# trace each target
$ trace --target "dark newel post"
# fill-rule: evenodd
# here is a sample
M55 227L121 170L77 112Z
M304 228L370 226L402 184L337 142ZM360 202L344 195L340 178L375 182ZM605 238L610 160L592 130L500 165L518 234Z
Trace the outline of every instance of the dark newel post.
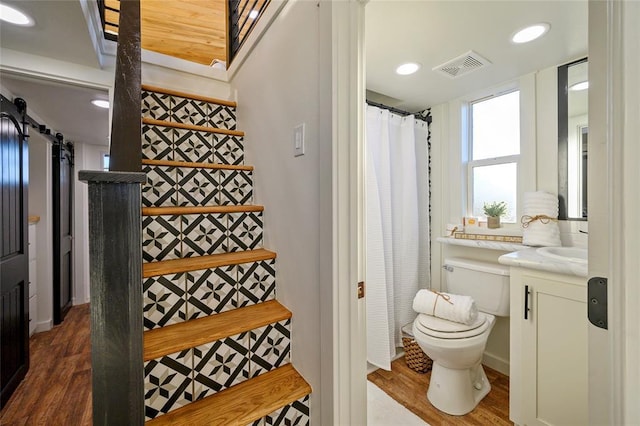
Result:
M110 171L129 171L134 172L141 171L141 81L140 21L140 5L139 0L120 0L120 15L115 80L111 139L110 166Z
M78 179L89 183L89 229L90 251L91 321L93 410L93 425L144 425L143 354L142 275L141 222L141 184L147 180L144 173L81 171Z

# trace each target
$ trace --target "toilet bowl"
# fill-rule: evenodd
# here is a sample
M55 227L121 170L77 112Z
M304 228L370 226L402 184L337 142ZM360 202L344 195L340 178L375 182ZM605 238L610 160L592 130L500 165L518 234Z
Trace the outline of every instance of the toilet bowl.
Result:
M422 314L414 321L413 328L414 338L423 351L432 359L433 363L429 388L427 392L427 397L434 406L443 412L454 415L463 415L473 410L478 403L488 394L491 388L480 362L490 333L495 322L495 316L488 314L480 313L476 322L469 326Z
M509 269L500 265L457 258L445 259L447 292L455 294L469 295L475 299L479 312L476 321L469 325L450 321L426 314L419 314L413 324L414 338L422 350L432 359L433 363L427 399L439 410L452 415L463 415L473 410L476 406L489 392L491 388L481 364L482 358L488 338L498 316L507 316L509 305Z

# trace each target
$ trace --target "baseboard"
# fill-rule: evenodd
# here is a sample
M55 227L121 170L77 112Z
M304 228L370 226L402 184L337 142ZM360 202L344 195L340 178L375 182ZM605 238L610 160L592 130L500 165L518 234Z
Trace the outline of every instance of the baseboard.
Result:
M509 377L509 372L510 366L509 362L503 358L494 355L490 353L484 352L482 363L488 367L493 369Z
M37 333L48 331L52 329L53 327L53 323L51 319L49 320L43 321L39 321L36 326L35 331Z

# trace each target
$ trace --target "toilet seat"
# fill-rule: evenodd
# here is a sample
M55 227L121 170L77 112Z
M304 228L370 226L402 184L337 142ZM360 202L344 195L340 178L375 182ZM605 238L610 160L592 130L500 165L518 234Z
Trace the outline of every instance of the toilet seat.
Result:
M478 317L475 322L470 325L450 321L437 317L426 314L420 314L414 323L417 329L424 334L435 338L446 339L461 339L473 337L484 333L492 324L488 319L488 314L478 313Z

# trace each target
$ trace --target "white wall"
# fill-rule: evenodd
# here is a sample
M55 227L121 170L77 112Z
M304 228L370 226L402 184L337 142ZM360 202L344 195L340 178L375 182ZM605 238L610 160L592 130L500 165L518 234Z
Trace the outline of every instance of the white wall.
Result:
M36 333L51 329L53 322L53 283L52 242L53 228L52 224L51 179L51 142L36 131L32 129L29 141L29 179L29 214L40 216L40 220L36 227L37 241L36 245L37 267L37 292L38 302Z
M88 200L88 185L78 180L78 172L82 170L102 170L102 154L108 152L108 147L80 143L76 143L74 147L75 154L74 177L74 237L73 246L74 252L73 301L74 305L89 303L90 299L89 260Z
M238 128L246 132L245 142L246 164L255 165L254 180L255 202L265 206L264 221L264 246L277 252L276 271L277 299L292 311L292 362L313 388L314 392L311 397L311 423L316 424L330 424L320 420L320 408L321 357L332 357L320 347L320 294L322 286L330 287L331 283L320 283L320 182L331 177L331 162L323 163L327 158L321 155L321 144L331 144L319 139L319 131L330 135L332 130L320 129L321 97L319 83L322 73L331 74L330 64L320 61L319 45L321 41L319 6L314 2L288 2L268 31L268 36L262 39L234 76L231 86L238 91ZM305 156L293 157L293 127L305 123Z

